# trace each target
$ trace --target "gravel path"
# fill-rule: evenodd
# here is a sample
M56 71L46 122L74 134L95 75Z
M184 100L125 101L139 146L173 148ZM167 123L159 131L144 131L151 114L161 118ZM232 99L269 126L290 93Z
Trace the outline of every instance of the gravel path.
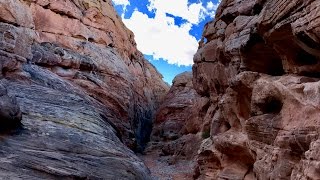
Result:
M177 161L175 164L170 163L170 159L174 159L172 157L168 156L161 156L156 152L151 152L145 155L138 155L144 162L149 169L150 169L153 179L154 180L191 180L193 176L193 171L194 163L190 161L182 160Z

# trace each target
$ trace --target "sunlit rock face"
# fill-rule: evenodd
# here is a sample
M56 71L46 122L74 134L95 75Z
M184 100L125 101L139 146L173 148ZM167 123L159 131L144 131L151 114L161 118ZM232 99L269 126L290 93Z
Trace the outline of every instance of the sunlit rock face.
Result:
M177 160L187 157L197 164L194 170L194 176L188 178L203 179L243 179L247 180L262 179L320 179L319 141L320 115L319 93L320 85L320 35L319 30L320 2L315 0L306 1L298 0L289 1L281 0L222 0L214 20L206 24L198 51L194 57L192 86L189 81L178 82L190 75L185 74L177 76L172 88L157 112L151 147L157 145L163 147L163 155L173 155ZM196 138L191 141L185 140L186 134L196 136L202 141L199 148ZM206 100L207 104L199 109L196 103L200 99ZM193 143L192 151L183 151L185 147ZM188 153L183 158L178 152ZM196 118L192 111L197 109Z
M142 162L137 158L129 148L139 151L143 150L151 132L152 117L159 103L169 88L162 80L162 76L157 71L143 56L136 48L133 33L125 27L115 11L110 0L0 0L0 59L1 85L6 89L4 94L0 95L1 103L0 117L4 117L3 106L10 108L10 117L21 122L20 127L1 133L0 176L16 179L51 179L55 178L84 179L149 179L149 172ZM5 123L2 118L0 123Z
M210 137L202 142L197 158L198 166L195 171L195 178L202 179L320 179L319 143L320 109L319 98L320 47L319 18L319 1L312 0L308 1L260 0L251 1L247 0L234 1L230 0L223 0L218 9L215 19L206 25L198 51L194 57L193 76L193 85L196 91L203 97L208 97L212 107L217 107L213 112L208 110L207 115L211 117L207 127L210 131Z

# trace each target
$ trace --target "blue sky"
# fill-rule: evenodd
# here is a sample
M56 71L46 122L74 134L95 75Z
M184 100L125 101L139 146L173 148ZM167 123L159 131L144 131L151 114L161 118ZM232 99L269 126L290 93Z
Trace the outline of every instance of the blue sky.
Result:
M113 2L117 11L128 28L134 32L138 48L145 56L159 71L164 76L164 80L170 84L175 75L185 71L191 71L193 62L193 56L197 50L198 46L198 41L200 40L205 23L212 20L220 0L130 0L113 0Z

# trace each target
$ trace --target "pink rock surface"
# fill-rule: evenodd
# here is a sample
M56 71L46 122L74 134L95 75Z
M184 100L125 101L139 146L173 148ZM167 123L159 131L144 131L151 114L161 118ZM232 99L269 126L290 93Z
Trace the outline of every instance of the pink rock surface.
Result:
M315 157L318 146L320 120L318 99L319 79L319 31L317 31L319 11L316 5L319 1L275 1L271 0L261 1L251 1L247 0L235 1L226 0L221 2L214 20L208 23L205 28L198 52L194 57L193 78L193 85L199 94L210 98L212 107L217 107L216 109L207 111L206 120L211 137L203 141L198 153L198 166L195 172L195 177L199 179L320 179L318 168L319 161Z
M320 62L319 33L319 1L313 0L308 1L296 0L292 1L278 0L222 0L214 20L206 24L198 50L194 57L193 74L193 86L180 87L174 84L157 113L155 126L153 135L157 137L152 145L157 145L163 149L165 155L176 155L182 144L188 144L188 141L183 141L183 132L199 132L207 134L199 147L194 145L195 149L186 154L192 157L197 153L193 179L230 179L234 180L267 179L320 179L319 163L319 128L320 124L319 83ZM190 122L190 117L199 106L195 106L197 99L206 99L208 103L203 113L199 114ZM196 127L194 131L181 131L192 125ZM176 79L182 79L180 74ZM183 158L178 156L178 160Z
M59 178L80 179L112 179L116 178L125 179L149 179L149 171L139 158L130 150L143 151L151 133L152 117L161 100L169 89L168 85L162 81L162 76L143 56L137 49L133 33L125 27L113 7L111 0L1 0L0 5L0 65L1 79L0 83L8 88L8 97L16 97L17 103L11 103L13 113L16 104L21 107L22 117L22 129L8 134L1 134L1 148L0 177L9 177L15 179L55 179Z

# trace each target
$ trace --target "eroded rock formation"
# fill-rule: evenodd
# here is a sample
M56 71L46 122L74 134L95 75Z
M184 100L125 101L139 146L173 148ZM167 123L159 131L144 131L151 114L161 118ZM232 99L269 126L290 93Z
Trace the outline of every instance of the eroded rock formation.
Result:
M161 104L155 115L152 134L151 137L151 141L145 151L145 156L142 157L154 176L161 179L189 179L193 177L193 170L195 166L195 161L193 161L201 144L203 134L199 133L202 127L204 116L209 105L209 101L207 97L200 97L194 89L192 83L192 72L185 72L175 77L171 88Z
M134 150L142 150L148 140L151 130L152 116L160 101L168 89L161 76L136 48L133 33L125 27L115 11L110 0L0 0L0 65L1 83L7 90L8 95L1 94L0 115L2 124L3 107L11 107L14 113L9 115L20 118L18 104L22 113L21 128L1 134L0 151L0 176L5 178L38 179L66 178L73 179L94 179L98 178L109 179L149 179L149 172L142 162L125 145Z
M248 1L250 0L234 1L223 0L221 3L214 20L206 25L198 52L194 57L193 78L194 87L199 94L210 98L211 106L216 107L214 113L207 111L211 114L210 137L202 143L198 156L198 167L195 174L198 179L320 179L319 160L317 156L318 148L320 119L319 114L320 105L318 100L319 92L319 38L319 1L295 1L264 0Z
M158 109L156 115L155 113L154 127L152 136L153 140L173 140L177 139L186 134L192 133L196 134L201 128L203 118L201 118L201 114L205 113L202 109L207 109L208 102L207 98L201 98L196 92L193 87L192 82L192 72L186 72L174 77L173 84L170 90L164 99L162 104Z
M186 132L208 134L202 142L199 148L195 148L189 155L197 153L195 160L197 164L193 178L198 179L266 180L271 179L320 179L319 142L320 113L319 92L320 35L319 31L320 19L320 1L314 0L303 1L299 0L288 1L282 0L222 0L214 20L206 25L198 51L194 56L193 77L193 87L199 95L190 95L194 90L187 89L188 93L174 84L168 96L158 112L157 117L158 124L153 134L158 136L160 144L176 144L169 153L174 154L184 143L182 134ZM198 115L196 131L186 131L184 126L188 126L191 112L195 107L188 102L195 97L205 99L209 103L201 110L204 114Z

